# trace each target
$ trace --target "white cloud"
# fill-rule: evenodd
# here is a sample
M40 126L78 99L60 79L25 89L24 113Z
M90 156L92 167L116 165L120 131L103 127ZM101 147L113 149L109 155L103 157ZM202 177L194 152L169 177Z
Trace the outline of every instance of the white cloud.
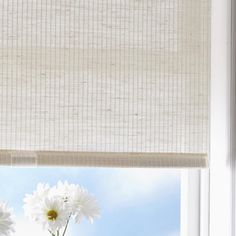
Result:
M47 231L43 231L40 226L33 222L30 222L26 219L22 217L17 217L16 220L15 229L15 233L12 235L15 236L31 235L38 236L48 236L48 232Z
M42 229L39 225L34 222L29 221L25 218L22 216L23 217L17 216L15 220L15 232L11 235L14 236L22 236L26 235L41 236L49 236L49 235L48 231ZM69 230L68 235L72 235L70 231Z
M117 207L131 205L136 205L140 202L151 199L162 194L162 192L166 191L170 191L176 186L178 179L179 172L173 170L147 169L121 169L119 170L114 170L114 172L109 175L109 178L104 179L100 179L99 187L104 195L104 200L111 207Z

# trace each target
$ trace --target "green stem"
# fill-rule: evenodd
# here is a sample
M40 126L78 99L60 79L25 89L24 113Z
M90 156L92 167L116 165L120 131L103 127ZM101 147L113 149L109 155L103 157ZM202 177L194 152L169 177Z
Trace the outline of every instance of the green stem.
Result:
M70 220L71 214L68 219L64 230L62 236L65 236L66 231Z
M57 236L49 230L48 229L49 233L53 236Z

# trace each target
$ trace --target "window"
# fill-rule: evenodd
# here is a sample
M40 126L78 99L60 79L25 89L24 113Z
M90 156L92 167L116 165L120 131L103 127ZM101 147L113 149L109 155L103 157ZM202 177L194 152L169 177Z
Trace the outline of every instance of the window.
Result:
M0 175L7 174L0 182L16 194L9 195L4 191L0 197L11 202L19 214L23 214L14 200L18 190L21 196L30 189L18 189L17 182L29 175L25 183L29 184L36 178L30 187L32 192L37 182L43 180L40 176L56 175L58 170L63 171L65 175L74 173L75 169L66 166L75 165L84 166L77 169L89 175L89 183L78 182L96 193L91 182L97 178L96 173L102 173L108 184L114 173L126 173L125 169L108 169L104 167L205 167L210 166L207 170L185 170L180 175L180 171L156 169L154 176L163 173L164 179L172 179L164 186L176 186L166 191L162 189L161 193L173 196L168 203L176 206L168 217L160 227L163 234L176 234L182 236L235 236L235 162L234 158L235 96L235 57L234 53L235 29L234 21L235 15L234 1L213 0L211 5L209 0L171 0L145 1L141 0L119 1L114 0L64 1L37 1L31 0L25 1L9 0L0 2L0 164L18 166L14 168L2 167ZM55 167L27 169L18 167L20 165L61 165L60 170ZM136 176L138 181L142 173L153 172L149 169L129 170L127 172L140 171ZM146 211L155 215L161 213L148 205ZM62 174L60 178L46 179L54 184L60 179L64 179ZM19 176L10 182L11 172ZM142 234L146 229L152 231L152 227L142 227ZM97 195L102 205L106 201ZM130 183L129 188L134 188L138 185ZM125 226L118 230L129 230ZM157 198L156 207L161 202Z

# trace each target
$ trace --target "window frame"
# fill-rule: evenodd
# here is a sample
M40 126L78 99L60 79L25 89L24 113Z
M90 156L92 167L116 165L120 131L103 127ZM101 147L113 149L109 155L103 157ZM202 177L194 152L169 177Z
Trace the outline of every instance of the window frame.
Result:
M232 197L231 201L232 211L231 210L232 233L231 231L232 236L236 236L236 135L234 131L236 128L236 80L236 46L236 2L233 0L231 0L231 6L230 4L231 10L231 67L230 94L230 128L231 126L230 133L230 148L231 166L232 170L231 171L231 187Z
M211 41L212 45L211 48L211 101L210 138L211 142L210 149L210 157L211 157L209 173L209 236L223 235L228 236L235 236L233 228L234 223L233 206L234 184L233 177L234 173L233 162L233 157L231 149L233 143L232 142L231 131L233 127L232 124L234 117L232 106L234 103L235 97L232 92L234 81L234 77L231 71L231 63L232 35L231 31L233 11L235 11L231 7L234 1L232 0L212 0L212 20Z
M183 170L181 173L181 213L180 236L209 236L209 169L197 169L199 170L193 169Z

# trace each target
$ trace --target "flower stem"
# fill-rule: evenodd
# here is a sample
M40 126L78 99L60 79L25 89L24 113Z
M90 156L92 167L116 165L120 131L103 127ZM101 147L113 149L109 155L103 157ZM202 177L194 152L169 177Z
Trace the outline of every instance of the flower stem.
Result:
M66 231L70 220L71 214L68 219L64 230L62 236L65 236Z
M49 233L53 236L57 236L49 230L48 229Z

